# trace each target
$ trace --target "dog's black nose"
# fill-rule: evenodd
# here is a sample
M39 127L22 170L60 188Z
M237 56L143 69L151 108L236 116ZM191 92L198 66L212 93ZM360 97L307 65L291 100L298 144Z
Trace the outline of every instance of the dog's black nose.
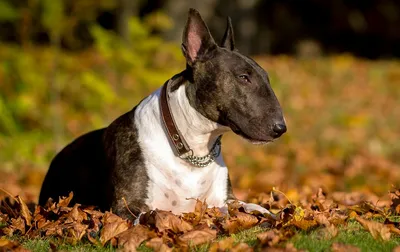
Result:
M276 138L281 136L281 135L287 131L286 125L284 124L282 124L276 123L273 128L273 130L276 134L275 135Z

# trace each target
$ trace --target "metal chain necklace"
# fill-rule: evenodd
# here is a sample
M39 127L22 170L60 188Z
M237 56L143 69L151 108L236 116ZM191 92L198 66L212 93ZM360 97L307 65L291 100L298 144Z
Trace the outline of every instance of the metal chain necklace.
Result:
M205 167L214 162L216 158L220 155L221 149L221 137L223 136L219 136L210 151L207 155L201 157L195 156L194 157L193 152L191 149L191 154L185 157L183 157L183 159L195 166L200 167Z

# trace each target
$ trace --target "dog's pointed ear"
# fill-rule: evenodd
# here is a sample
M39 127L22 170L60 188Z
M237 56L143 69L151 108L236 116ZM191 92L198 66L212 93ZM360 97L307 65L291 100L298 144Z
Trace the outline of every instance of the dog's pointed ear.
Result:
M212 37L208 28L197 10L190 8L188 18L183 34L182 43L182 49L183 53L186 58L187 62L190 66L194 64L197 60L202 61L212 57L213 52L217 47L216 43Z
M235 51L234 33L230 17L227 17L227 26L221 43L221 47L223 47L233 51L234 49Z

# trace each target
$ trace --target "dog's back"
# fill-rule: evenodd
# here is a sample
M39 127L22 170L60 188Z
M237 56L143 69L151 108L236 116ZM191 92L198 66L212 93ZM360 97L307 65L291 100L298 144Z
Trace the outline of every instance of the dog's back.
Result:
M62 150L53 160L43 183L39 199L39 204L43 206L50 197L54 200L58 200L58 196L67 196L72 190L74 193L73 202L78 202L85 205L96 205L103 209L107 207L108 205L105 195L107 195L106 191L107 175L108 174L103 143L103 136L106 129L100 129L88 133L76 139Z

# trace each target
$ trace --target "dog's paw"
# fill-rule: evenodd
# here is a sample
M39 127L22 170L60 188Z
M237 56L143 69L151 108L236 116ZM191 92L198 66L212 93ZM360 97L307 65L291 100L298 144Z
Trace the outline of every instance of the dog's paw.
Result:
M240 202L242 206L245 210L246 213L249 213L257 211L264 215L268 215L274 219L277 219L277 217L276 215L272 213L268 210L261 206L257 204L251 203Z
M257 211L263 214L267 214L272 215L272 213L268 210L261 206L253 203L249 203L241 202L242 207L244 208L247 213L254 212L252 211Z
M278 218L277 217L276 215L272 213L268 210L261 206L257 204L251 203L247 203L242 201L238 201L241 206L242 207L243 207L246 213L251 213L258 212L264 215L268 215L274 219ZM224 206L219 208L222 213L224 214L228 214L228 206L229 202Z

